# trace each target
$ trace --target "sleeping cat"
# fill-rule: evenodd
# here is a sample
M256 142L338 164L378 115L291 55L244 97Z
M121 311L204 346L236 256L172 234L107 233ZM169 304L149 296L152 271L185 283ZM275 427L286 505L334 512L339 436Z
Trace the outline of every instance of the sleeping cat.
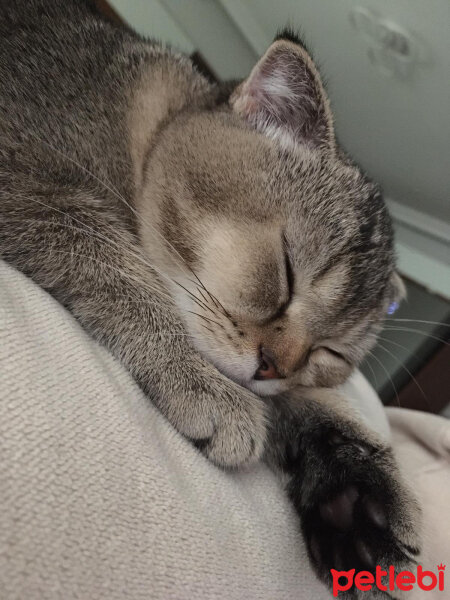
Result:
M344 381L373 345L389 305L402 297L402 284L396 275L391 224L379 190L337 145L330 106L317 70L303 43L289 32L280 34L243 83L214 86L195 70L189 59L103 20L87 2L68 0L20 0L0 7L1 56L0 61L0 255L56 297L89 333L117 357L170 422L216 465L234 468L262 458L280 472L299 516L312 563L321 579L330 583L330 569L373 569L376 564L406 566L418 552L419 508L402 482L389 446L359 422L344 398L329 388Z

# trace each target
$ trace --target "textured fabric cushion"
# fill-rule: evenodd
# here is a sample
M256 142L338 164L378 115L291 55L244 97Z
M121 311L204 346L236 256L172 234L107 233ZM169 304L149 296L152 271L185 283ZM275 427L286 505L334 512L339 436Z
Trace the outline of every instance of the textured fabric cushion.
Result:
M24 276L0 262L0 597L5 600L58 600L222 599L233 600L324 599L332 597L310 571L296 518L275 477L261 464L240 472L226 473L212 466L165 421L116 360L89 338L62 307ZM430 423L425 442L431 437L441 453L438 460L429 453L424 464L430 473L425 482L428 487L434 482L432 469L442 468L448 457L434 435L437 427L448 445L449 430L439 418L439 426ZM402 430L402 451L412 444L407 427ZM449 498L450 482L443 483L440 493ZM396 427L404 423L401 412L393 413ZM418 443L418 456L424 455ZM435 559L445 561L444 554Z

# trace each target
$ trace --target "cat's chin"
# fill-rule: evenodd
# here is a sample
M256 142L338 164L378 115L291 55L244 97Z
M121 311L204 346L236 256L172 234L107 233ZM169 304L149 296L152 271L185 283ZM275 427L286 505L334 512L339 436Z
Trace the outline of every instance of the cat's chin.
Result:
M290 387L285 380L281 379L272 379L264 381L254 379L243 385L259 396L273 396L288 391Z

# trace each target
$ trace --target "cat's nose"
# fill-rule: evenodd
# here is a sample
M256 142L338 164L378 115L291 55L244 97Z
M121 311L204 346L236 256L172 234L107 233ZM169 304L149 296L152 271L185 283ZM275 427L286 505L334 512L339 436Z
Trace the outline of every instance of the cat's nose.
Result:
M254 376L254 380L259 380L276 379L280 377L280 375L278 371L273 353L269 350L265 348L261 348L260 353L260 363L258 368Z

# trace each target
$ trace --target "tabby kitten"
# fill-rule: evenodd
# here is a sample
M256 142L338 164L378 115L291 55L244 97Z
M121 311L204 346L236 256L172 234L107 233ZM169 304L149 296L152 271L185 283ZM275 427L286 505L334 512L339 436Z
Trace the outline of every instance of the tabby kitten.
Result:
M330 568L372 568L376 565L407 564L418 551L417 529L418 509L401 480L389 446L359 423L338 393L323 389L344 381L373 344L389 304L401 297L401 285L395 270L391 223L379 190L340 149L336 140L329 103L316 68L304 45L289 33L280 34L244 81L235 87L210 85L187 58L103 20L86 2L71 0L20 0L0 5L1 56L0 61L0 254L58 299L93 337L115 354L176 429L189 438L217 465L233 468L263 457L284 474L287 490L299 514L313 564L323 580L330 582Z

